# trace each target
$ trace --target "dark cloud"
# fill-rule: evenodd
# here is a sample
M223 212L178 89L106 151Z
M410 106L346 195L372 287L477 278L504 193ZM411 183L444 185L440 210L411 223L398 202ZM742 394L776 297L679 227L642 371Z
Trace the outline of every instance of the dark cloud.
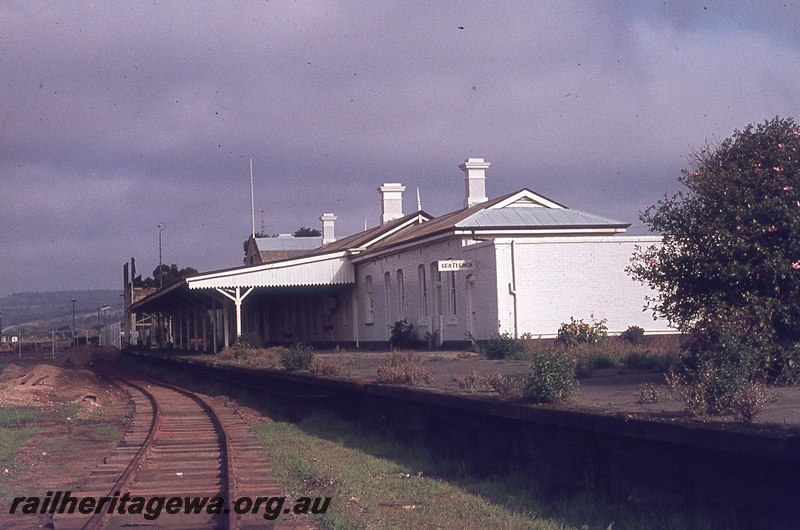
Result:
M320 213L335 211L339 236L376 224L380 213L376 188L385 181L406 184L406 211L413 210L418 186L425 209L437 215L461 207L463 186L457 164L469 156L484 156L493 163L487 177L490 196L527 186L567 205L637 223L637 212L677 186L676 179L691 149L752 123L776 116L797 116L800 91L795 80L800 64L800 9L797 2L689 2L645 3L631 2L476 3L441 2L424 6L415 3L267 2L213 4L104 2L99 4L8 2L0 5L4 30L0 38L0 172L2 179L0 295L22 290L120 287L122 263L134 255L147 273L158 263L158 222L165 222L164 261L205 270L240 264L242 241L250 231L249 158L254 158L257 228L275 234L317 224Z

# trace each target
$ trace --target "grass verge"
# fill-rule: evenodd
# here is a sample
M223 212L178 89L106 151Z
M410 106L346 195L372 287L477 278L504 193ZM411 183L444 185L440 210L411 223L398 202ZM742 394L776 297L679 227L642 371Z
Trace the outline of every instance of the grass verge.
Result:
M325 528L388 528L405 529L436 528L569 529L644 528L674 529L709 528L705 523L689 521L680 514L634 505L621 505L607 502L593 493L568 496L551 496L530 478L517 471L485 479L471 476L462 464L442 459L424 449L406 446L390 436L375 433L326 414L315 413L296 424L281 422L259 424L253 428L271 457L276 478L288 491L298 496L325 496L333 497L327 514L314 516Z
M0 505L5 506L9 492L7 488L6 470L17 465L13 456L27 440L37 432L37 428L26 425L38 418L38 411L28 408L18 408L0 407Z
M389 435L366 429L328 414L315 413L295 423L276 421L252 426L272 460L273 472L289 496L332 497L327 514L309 516L322 527L332 529L388 528L399 529L454 528L547 529L646 529L683 530L715 528L710 522L687 519L683 514L645 505L635 500L624 503L609 502L595 491L568 496L551 494L531 477L517 471L486 478L471 476L463 463L446 460L422 448L407 446ZM211 394L217 394L217 385L182 376L175 370L156 369L147 363L130 363L161 378ZM259 409L264 401L249 391L240 391L238 400L244 405ZM264 414L273 418L280 416L277 403L273 402L274 410L263 410Z

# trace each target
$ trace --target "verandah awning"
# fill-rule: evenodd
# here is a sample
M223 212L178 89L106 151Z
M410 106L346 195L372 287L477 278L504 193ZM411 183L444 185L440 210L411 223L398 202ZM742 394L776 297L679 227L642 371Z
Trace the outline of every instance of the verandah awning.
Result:
M350 284L355 283L355 275L353 265L343 252L332 255L323 255L246 267L204 274L187 279L188 289L226 289L260 287L275 287Z

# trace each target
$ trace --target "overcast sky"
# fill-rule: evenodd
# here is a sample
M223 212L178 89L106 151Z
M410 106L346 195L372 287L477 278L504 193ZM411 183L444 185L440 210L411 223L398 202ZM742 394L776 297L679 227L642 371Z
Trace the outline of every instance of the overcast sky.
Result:
M456 166L468 157L483 157L492 163L486 175L489 198L526 187L570 207L640 225L637 212L680 187L676 181L692 150L725 138L750 123L800 114L800 1L699 1L349 2L271 1L251 2L41 2L0 2L0 293L122 287L122 265L133 256L146 276L158 263L158 223L163 221L163 261L206 271L242 264L242 243L251 231L249 157L254 160L256 228L271 234L291 232L301 226L318 228L320 214L333 211L339 238L377 224L381 213L377 187L386 181L406 184L404 212L416 211L416 187L420 190L423 209L437 216L463 207L463 175Z

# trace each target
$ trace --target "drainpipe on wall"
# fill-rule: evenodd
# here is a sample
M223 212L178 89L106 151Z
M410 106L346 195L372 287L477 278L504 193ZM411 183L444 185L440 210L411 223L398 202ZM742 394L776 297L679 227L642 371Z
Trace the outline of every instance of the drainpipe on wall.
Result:
M518 338L518 305L516 287L515 249L515 243L512 239L510 246L511 268L511 283L509 283L509 292L513 298L513 307L514 329L514 339Z
M358 300L359 294L359 282L357 277L356 279L356 286L352 300L352 309L353 313L352 317L353 327L353 336L355 343L355 347L358 348L360 347L359 333L359 322L358 318L359 310Z

